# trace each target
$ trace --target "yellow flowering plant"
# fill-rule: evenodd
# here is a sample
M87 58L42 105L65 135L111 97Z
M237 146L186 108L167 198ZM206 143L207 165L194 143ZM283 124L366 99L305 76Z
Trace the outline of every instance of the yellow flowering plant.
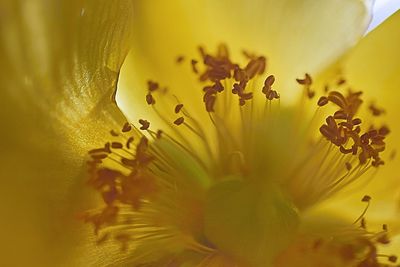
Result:
M400 12L395 14L371 33L363 37L371 17L372 1L361 0L297 1L236 0L230 1L166 1L160 0L134 1L95 1L90 0L54 1L1 1L1 110L2 184L1 201L2 256L0 263L5 266L201 266L281 267L348 266L361 267L396 266L400 249L399 186L396 151L399 131L397 93L400 82L400 52Z

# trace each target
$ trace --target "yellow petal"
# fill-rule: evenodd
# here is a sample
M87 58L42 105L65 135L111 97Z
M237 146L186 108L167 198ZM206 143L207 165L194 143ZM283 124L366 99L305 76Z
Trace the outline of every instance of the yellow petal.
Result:
M213 51L220 42L226 43L238 58L242 49L263 54L268 57L269 71L277 76L276 88L286 93L286 100L296 94L291 89L296 88L295 78L301 76L306 72L313 73L326 66L353 44L358 39L365 29L369 20L369 9L371 1L347 0L319 1L300 1L296 0L276 1L257 0L247 1L240 0L230 1L175 1L149 0L151 1L136 1L135 32L136 37L132 49L122 70L118 94L118 101L129 117L135 119L148 113L149 109L145 108L146 80L153 79L166 86L186 104L194 109L201 105L201 89L190 70L190 60L194 57L198 58L197 48L200 44ZM184 65L178 67L175 61L178 55L187 56Z
M94 246L81 231L88 230L76 218L76 213L87 207L89 198L85 196L85 156L87 149L104 144L110 129L121 126L124 120L112 100L120 67L128 49L130 36L132 8L131 3L123 1L5 1L1 1L0 52L1 105L0 119L1 123L0 144L2 152L0 156L1 166L0 174L2 185L0 190L2 219L0 225L2 240L0 247L3 266L79 266L100 265L113 257L101 257ZM91 246L94 251L87 251Z
M325 208L337 210L351 218L357 218L366 205L359 200L365 195L370 195L372 199L371 205L366 216L367 221L373 230L380 230L380 224L388 223L390 229L400 232L399 208L400 203L399 156L390 161L392 153L400 151L400 125L398 121L400 113L399 97L400 93L400 54L397 49L400 45L400 12L397 12L380 26L368 35L351 51L334 66L331 71L340 70L347 82L353 89L364 91L365 106L374 101L378 107L386 109L386 114L379 119L379 123L386 122L392 132L388 135L385 156L385 165L379 168L372 181L365 187L365 183L357 184L348 191L331 200ZM364 112L363 118L371 118L371 112ZM368 180L365 175L360 179Z

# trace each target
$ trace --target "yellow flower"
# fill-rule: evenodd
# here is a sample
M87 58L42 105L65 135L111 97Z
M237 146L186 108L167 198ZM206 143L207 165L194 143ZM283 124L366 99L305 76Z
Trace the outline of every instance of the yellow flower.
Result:
M352 49L347 51L361 36L369 21L370 1L238 1L84 1L37 1L6 1L1 3L1 90L2 190L1 194L2 264L6 266L136 266L336 266L380 266L376 263L392 264L399 240L393 236L400 230L397 211L398 201L397 158L391 156L397 147L399 109L396 97L399 80L398 26L400 13L396 14ZM357 113L361 99L358 90L363 90L364 106L370 106L369 98L377 101L368 110ZM84 225L75 215L85 210L84 219L94 224L97 236L89 224ZM102 194L100 199L86 185L89 161L89 183ZM388 112L374 119L370 111L381 113L381 106ZM388 122L391 132L386 141L386 129L383 122ZM343 127L341 132L334 127L341 121ZM196 51L199 44L205 49L201 54ZM377 119L374 129L368 126ZM242 48L247 50L246 56L241 55ZM392 240L392 247L383 245Z

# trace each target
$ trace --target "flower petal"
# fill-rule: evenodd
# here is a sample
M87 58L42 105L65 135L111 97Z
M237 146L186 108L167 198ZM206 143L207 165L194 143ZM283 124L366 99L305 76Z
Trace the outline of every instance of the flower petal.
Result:
M118 100L123 110L128 116L136 119L144 109L147 79L155 79L168 87L189 106L197 105L196 101L201 104L201 90L190 72L190 59L194 57L198 58L196 50L199 45L203 45L208 49L215 49L217 44L224 41L236 55L243 49L263 54L268 57L269 71L277 77L276 87L282 92L295 96L294 92L289 90L296 86L295 78L304 75L305 72L314 73L325 67L355 43L366 28L368 22L371 1L346 0L316 1L309 0L301 1L294 0L278 1L255 0L249 1L238 0L232 1L173 1L152 0L136 2L135 33L136 38L131 52L123 68L119 85ZM187 57L184 66L176 67L176 57L183 54Z
M89 206L90 197L85 197L85 152L94 146L103 145L110 129L121 126L124 119L113 101L119 69L125 57L129 45L132 8L131 3L123 1L96 1L92 0L58 1L32 1L4 1L0 4L1 16L0 36L1 40L0 47L1 107L0 120L2 124L0 136L2 152L0 156L2 185L1 189L2 231L2 263L9 266L59 266L68 261L68 266L97 265L113 257L101 258L93 245L90 253L87 237L81 230L87 231L75 217L77 212L83 210L83 203ZM76 253L86 253L84 261L78 257Z

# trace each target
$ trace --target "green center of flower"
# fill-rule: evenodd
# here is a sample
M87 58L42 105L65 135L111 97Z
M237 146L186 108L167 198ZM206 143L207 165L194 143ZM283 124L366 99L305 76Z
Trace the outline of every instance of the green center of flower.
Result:
M207 198L204 220L205 224L204 231L209 240L218 248L222 251L229 254L245 260L253 266L267 266L276 254L287 246L294 237L299 220L297 210L292 204L290 200L285 197L277 186L272 184L265 188L261 188L254 184L245 182L244 179L237 177L219 183L212 187L209 192Z
M192 114L184 102L154 81L148 81L148 92L144 100L154 111L162 128L153 129L153 123L141 118L138 125L126 123L120 131L111 131L112 140L103 147L90 151L90 183L101 195L106 207L86 213L85 219L94 224L101 244L112 236L126 247L130 244L131 261L136 264L154 264L158 266L234 266L273 266L274 262L284 265L278 255L290 254L292 243L298 239L301 213L337 192L362 176L372 168L382 165L381 153L385 148L384 138L390 131L384 126L377 128L356 116L362 102L360 92L340 93L346 81L340 79L331 91L327 86L315 104L317 111L311 112L306 101L313 100L316 92L311 78L307 73L303 79L297 79L297 85L303 87L304 97L296 107L280 106L280 94L274 89L275 79L274 75L265 75L267 58L244 52L245 62L241 64L231 61L227 47L222 44L215 55L207 53L203 48L199 49L201 59L190 59L189 67L198 78L203 94L203 109ZM177 58L177 65L183 65L186 60L181 56ZM366 240L361 232L353 235ZM330 103L330 109L324 109Z

